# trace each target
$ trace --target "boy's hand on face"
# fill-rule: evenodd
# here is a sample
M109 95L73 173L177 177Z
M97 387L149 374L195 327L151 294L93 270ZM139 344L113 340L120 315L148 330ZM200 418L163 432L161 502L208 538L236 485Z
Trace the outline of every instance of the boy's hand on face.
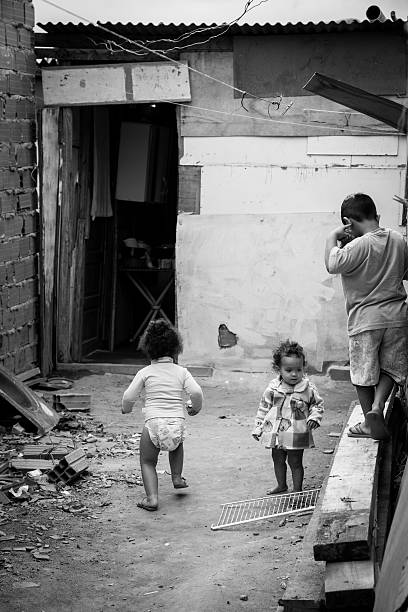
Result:
M347 223L347 224L339 226L333 230L332 230L331 234L332 232L333 237L335 237L337 241L339 241L347 237L350 237L352 224L351 223Z

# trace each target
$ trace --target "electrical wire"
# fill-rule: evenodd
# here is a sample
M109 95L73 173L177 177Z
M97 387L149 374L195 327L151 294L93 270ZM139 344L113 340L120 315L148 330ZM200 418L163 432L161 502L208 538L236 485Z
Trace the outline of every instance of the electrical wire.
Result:
M140 48L178 66L186 68L190 71L239 93L242 101L247 96L260 101L265 102L268 106L268 112L269 118L257 117L247 114L242 116L238 113L219 110L179 103L169 100L162 101L180 106L184 106L188 108L193 108L208 112L217 113L232 116L246 117L255 120L267 121L281 124L299 126L308 126L326 130L329 129L336 131L365 134L384 134L384 131L368 129L357 129L344 127L331 126L330 124L322 125L317 125L313 123L297 122L276 119L270 116L269 110L271 105L277 103L236 87L233 85L173 58L167 56L162 52L150 48L139 42L134 41L123 35L112 30L102 25L99 21L95 23L88 19L55 3L51 0L41 0L42 2L60 10L90 25ZM133 50L124 49L131 54L137 54ZM114 41L107 41L115 44L119 44ZM267 0L260 0L260 4ZM248 110L243 106L244 110Z

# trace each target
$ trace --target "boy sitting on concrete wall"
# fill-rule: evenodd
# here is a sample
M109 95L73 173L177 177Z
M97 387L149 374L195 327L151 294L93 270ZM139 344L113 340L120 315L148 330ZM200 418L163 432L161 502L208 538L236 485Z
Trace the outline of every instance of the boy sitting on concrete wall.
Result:
M403 384L407 375L408 365L408 309L403 281L408 279L408 247L403 237L395 230L380 228L376 207L371 197L361 192L346 197L341 206L341 216L343 224L332 231L326 239L325 262L328 273L341 275L348 319L349 348L351 381L355 386L365 418L364 422L350 428L349 435L353 437L371 437L375 439L386 439L389 435L383 416L385 403L395 383ZM341 249L337 243L348 237L354 238Z

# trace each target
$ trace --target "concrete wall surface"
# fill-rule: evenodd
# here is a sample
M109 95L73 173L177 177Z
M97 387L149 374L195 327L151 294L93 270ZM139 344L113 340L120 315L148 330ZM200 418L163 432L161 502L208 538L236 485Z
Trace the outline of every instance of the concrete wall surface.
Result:
M323 259L325 234L338 222L335 213L301 213L268 215L241 214L235 215L180 215L178 222L177 253L177 278L178 324L184 339L185 350L181 362L192 364L207 364L219 368L265 371L270 368L272 349L280 339L292 338L302 343L306 348L310 365L320 370L324 361L338 361L346 358L346 322L340 280L329 276L325 269ZM237 346L220 350L218 344L218 326L223 323L238 336Z
M404 195L406 167L406 140L401 136L382 136L303 137L185 137L182 164L201 166L201 215L179 216L177 243L177 297L179 326L185 341L184 362L191 364L205 364L222 368L263 371L270 367L271 349L281 339L291 337L305 345L310 365L320 371L324 362L348 360L345 310L340 280L327 274L323 259L325 238L328 232L339 223L339 207L346 194L358 191L368 192L376 202L383 225L400 230L401 208L392 198L394 194ZM217 342L219 324L224 324L238 336L238 345L221 350Z

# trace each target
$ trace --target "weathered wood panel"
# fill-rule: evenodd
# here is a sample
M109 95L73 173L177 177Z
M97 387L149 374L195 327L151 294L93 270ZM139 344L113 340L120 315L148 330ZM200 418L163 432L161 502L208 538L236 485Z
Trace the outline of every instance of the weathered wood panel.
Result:
M314 560L313 555L313 546L315 539L318 526L318 519L327 484L327 475L322 486L316 506L307 528L299 556L298 555L292 576L289 581L288 587L279 602L282 607L282 612L300 612L304 610L313 610L317 611L322 610L322 605L324 601L324 586L325 564Z
M40 288L41 310L41 371L45 376L52 371L55 359L53 354L54 322L54 287L56 252L56 236L58 192L59 157L58 127L59 109L44 109L41 116L40 129L40 217L41 237L40 260Z
M45 106L60 105L64 106L83 105L94 105L127 103L156 102L169 100L176 101L187 101L191 99L190 95L189 72L187 66L170 64L165 62L146 62L121 64L42 68L42 77L44 101Z
M199 166L180 165L179 168L178 204L178 211L181 212L199 214L200 210L201 175L201 167Z
M180 117L180 136L292 136L347 135L377 132L391 134L396 132L391 128L371 118L359 113L350 115L350 109L316 95L306 97L301 95L291 96L283 96L278 109L276 104L269 105L264 101L251 98L252 90L248 91L242 106L240 99L234 97L234 91L222 84L195 73L191 73L191 105L182 106ZM182 61L232 86L234 80L233 67L233 53L226 52L205 52L185 53L181 55ZM345 111L337 113L330 113L330 117L320 116L320 110ZM279 102L279 98L270 95L265 97L272 102ZM316 109L315 117L310 117L306 109ZM403 104L405 99L398 99Z
M72 149L73 125L72 110L64 107L61 111L62 117L60 133L61 145L61 177L59 187L60 217L60 229L58 275L57 330L57 358L59 362L71 361L70 348L72 329L72 320L71 316L73 295L72 290L72 261L76 223L76 214L75 199L73 195L73 166Z
M364 561L355 561L326 563L325 582L325 593L326 605L328 609L356 610L359 611L373 606L374 600L374 566L371 560Z
M407 463L404 473L400 489L397 507L395 512L387 541L385 552L378 583L376 589L376 599L374 608L374 612L395 612L402 603L407 598L408 592L406 577L406 569L403 569L406 561L408 548L408 465Z
M373 538L373 524L376 513L375 501L378 472L379 443L369 438L349 438L347 432L349 427L363 420L363 414L360 406L356 405L340 440L330 473L322 505L314 552L315 560L336 561L346 561L367 560L371 557Z

